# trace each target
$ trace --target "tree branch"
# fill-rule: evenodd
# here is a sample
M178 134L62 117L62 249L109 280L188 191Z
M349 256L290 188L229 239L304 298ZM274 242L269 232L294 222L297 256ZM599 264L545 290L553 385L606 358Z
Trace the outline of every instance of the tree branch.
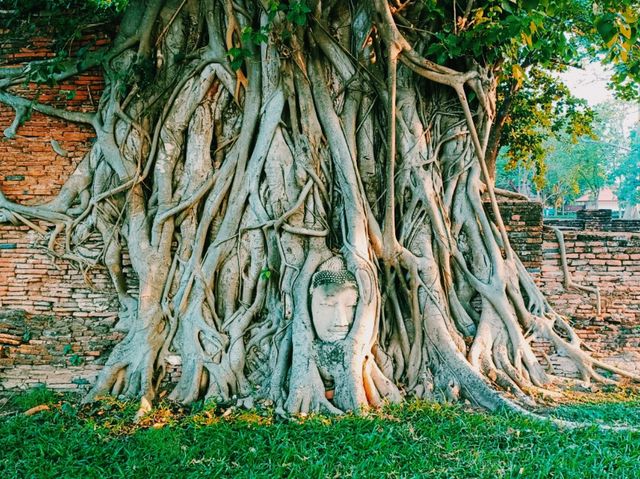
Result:
M30 100L0 90L0 102L11 106L16 112L16 118L10 127L5 130L5 135L9 138L13 138L17 131L18 125L28 110L32 109L46 115L59 118L76 123L88 124L95 127L95 113L75 112L57 108Z

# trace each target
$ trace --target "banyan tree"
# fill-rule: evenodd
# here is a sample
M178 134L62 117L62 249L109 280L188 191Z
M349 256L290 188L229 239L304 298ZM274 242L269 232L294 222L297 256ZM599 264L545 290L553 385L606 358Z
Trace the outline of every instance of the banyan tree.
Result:
M568 321L552 309L512 249L500 213L485 156L496 114L496 92L506 39L487 37L488 25L502 28L520 7L513 2L356 0L349 2L309 0L129 0L110 46L59 63L51 78L61 82L89 68L101 67L106 85L94 112L67 111L20 96L15 90L34 70L34 63L0 70L0 100L17 112L4 136L13 137L30 109L93 127L97 139L53 201L35 206L18 205L0 195L2 221L50 224L47 244L61 256L81 263L87 251L77 247L93 230L102 234L105 249L96 253L108 270L120 302L118 328L126 333L111 352L86 400L108 394L139 398L147 409L158 393L168 353L181 356L181 375L169 398L186 403L209 397L220 402L263 403L290 413L351 411L411 397L467 402L492 410L533 404L532 397L555 388L556 376L533 352L531 340L543 338L575 363L583 381L609 381L601 372L625 373L585 353ZM126 248L139 286L136 296L127 293L121 256ZM475 41L445 57L442 31Z

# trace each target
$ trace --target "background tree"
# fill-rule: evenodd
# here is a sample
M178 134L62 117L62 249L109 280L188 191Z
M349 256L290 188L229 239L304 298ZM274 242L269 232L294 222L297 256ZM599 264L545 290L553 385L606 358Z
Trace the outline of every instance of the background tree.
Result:
M119 327L128 332L112 353L86 400L108 393L139 397L143 412L155 398L169 350L182 356L182 376L169 397L188 403L203 397L252 404L259 400L289 412L341 412L413 396L453 400L462 399L490 409L532 404L531 394L553 388L554 376L543 367L531 348L531 338L544 338L576 363L583 380L608 381L598 370L626 373L587 355L567 321L552 310L512 250L497 205L485 156L496 111L497 73L514 48L533 49L557 14L592 13L582 2L551 0L518 4L508 1L458 2L440 1L398 3L381 0L352 2L143 0L128 3L111 47L76 58L57 59L0 70L0 100L17 111L8 136L14 135L30 109L92 126L98 139L53 201L28 208L0 197L3 219L18 223L29 217L55 224L48 243L64 255L81 256L75 246L85 232L95 228L105 236L104 257L122 304ZM68 112L20 96L15 89L38 69L56 64L47 80L58 81L96 64L103 68L106 87L95 113ZM140 286L135 299L122 287L121 250L126 245ZM611 13L636 7L636 1L597 6ZM638 26L626 19L616 27L629 28L635 43ZM488 194L493 223L483 207L482 192Z
M630 146L627 152L617 166L615 173L619 179L620 183L618 190L618 198L625 202L625 219L638 219L640 212L638 206L640 203L640 124L636 124L635 128L630 133Z
M565 71L569 66L580 68L584 61L598 59L614 70L609 86L620 99L631 101L639 99L640 91L637 83L640 73L640 62L638 58L638 34L634 26L638 20L638 13L632 4L611 2L593 3L590 8L583 2L531 2L542 9L531 8L529 30L519 32L525 43L514 42L504 53L498 89L497 113L490 137L486 160L490 171L494 170L500 147L508 147L511 164L521 162L531 168L537 165L536 181L540 181L543 175L544 138L557 135L563 127L573 138L590 133L591 111L583 100L576 99L557 77L557 73Z
M594 136L592 125L594 118L593 110L587 106L586 101L575 97L563 83L549 72L536 68L531 68L526 79L521 79L522 85L517 91L513 91L515 80L511 79L499 85L498 92L498 101L504 111L503 123L500 132L500 142L493 145L494 149L500 145L504 159L501 171L516 170L521 172L518 192L527 194L535 190L540 190L545 182L545 175L549 162L545 161L554 140L569 141L574 144L580 136ZM524 180L531 175L530 183ZM521 191L528 184L527 191Z
M530 198L539 200L547 208L552 208L555 214L565 206L581 195L580 178L580 166L571 155L559 155L552 161L547 161L547 156L543 158L544 176L540 177L537 169L533 169L520 163L512 164L506 155L501 154L498 158L496 180L497 187L524 195Z
M517 149L516 153L512 153L511 147L504 147L498 162L497 185L533 197L537 197L548 207L558 209L585 193L595 200L605 186L616 188L616 177L621 169L621 163L630 150L627 144L624 122L627 110L633 105L618 101L611 102L600 104L589 110L590 119L586 134L577 134L583 131L583 126L575 127L561 123L554 128L558 133L544 138L544 126L537 130L535 126L538 122L523 118L520 124L528 124L530 129L520 133L516 129L514 145ZM527 152L529 145L534 145L533 151ZM577 117L570 115L568 121L572 121Z

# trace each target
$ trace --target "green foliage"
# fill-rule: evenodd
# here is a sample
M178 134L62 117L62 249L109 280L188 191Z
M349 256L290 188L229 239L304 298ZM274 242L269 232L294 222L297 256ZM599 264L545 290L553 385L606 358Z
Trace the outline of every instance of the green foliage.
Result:
M510 108L501 133L500 144L506 147L505 154L507 159L506 170L512 170L519 165L534 172L533 181L539 189L544 185L546 168L545 159L549 151L549 140L561 137L575 144L578 137L584 136L593 137L594 133L591 127L594 116L593 110L587 106L586 101L574 97L563 83L558 78L539 68L531 68L521 87L515 91L514 82L503 83L498 90L498 102L510 101Z
M286 10L286 16L287 20L296 25L301 26L306 26L308 22L308 15L311 11L304 0L290 1Z
M123 11L128 4L130 0L90 0L90 2L103 9L113 9L118 12Z
M267 280L271 277L271 271L267 268L266 268L261 271L260 275L262 279Z
M233 70L237 70L241 68L246 58L250 57L251 51L245 48L241 48L233 47L227 53L230 59L230 65Z
M629 205L636 205L640 204L640 123L630 134L630 147L626 155L624 155L614 172L615 176L619 178L620 182L618 192L618 198L624 201Z
M640 31L639 27L640 13L640 5L637 1L627 0L618 2L613 1L607 2L602 6L595 4L593 8L595 28L602 42L599 47L592 45L590 51L604 55L605 61L613 65L614 72L609 86L616 91L621 99L632 101L640 101L640 89L638 85L640 78Z
M490 0L477 4L468 14L463 16L461 10L451 11L451 6L446 2L426 2L425 15L435 19L430 26L433 38L426 53L436 62L443 63L449 60L458 60L462 56L469 56L490 64L504 62L512 64L521 64L526 60L527 64L547 64L554 61L568 62L575 56L577 45L566 37L566 32L572 31L572 26L587 7L580 0L548 1L535 1Z
M267 9L268 19L268 24L255 31L251 26L244 27L241 33L239 45L233 47L228 50L227 55L230 60L230 65L233 70L237 70L241 69L245 61L250 58L255 47L263 43L268 42L270 33L280 37L274 40L277 42L288 41L291 37L293 29L297 27L303 27L307 25L311 11L304 0L299 0L287 2L281 2L277 0L272 0L269 4ZM278 14L282 14L289 25L281 26L278 32L271 32L274 21Z
M73 366L78 366L83 364L84 360L81 356L76 353L74 353L73 348L71 344L66 344L63 349L62 353L66 356L69 356L68 359L69 364Z
M597 197L598 193L608 183L607 159L608 149L606 145L600 142L595 142L582 138L574 144L562 139L551 142L550 151L546 161L551 165L547 185L552 188L556 185L566 184L576 195L585 193L589 193L593 198Z
M546 206L558 208L585 193L596 195L604 186L613 184L619 164L626 150L622 122L625 104L616 102L597 106L591 113L593 121L588 134L576 135L574 129L560 125L559 131L547 139L542 138L536 144L540 149L540 155L535 161L515 159L511 156L509 151L503 151L498 161L497 183L501 187L520 190L528 188L527 194L538 194Z
M79 366L83 364L84 362L84 360L77 354L73 354L69 359L69 363L73 366Z
M584 56L598 57L615 67L611 85L625 99L640 99L640 43L638 32L640 5L637 0L597 0L590 2L579 0L488 0L472 3L473 8L465 13L457 3L433 0L424 0L422 26L415 37L428 35L426 55L435 62L455 66L463 64L465 59L491 65L502 65L502 79L510 78L521 86L530 66L551 70L561 69L568 65L577 65Z
M66 56L65 52L60 52L60 54L55 57L50 61L46 63L32 65L28 77L28 81L40 84L45 84L51 87L56 86L55 75L64 72L66 64Z
M311 9L307 5L305 0L282 1L278 0L271 0L267 8L269 22L271 23L279 12L283 13L288 21L298 26L306 26L308 23L309 14L311 13Z
M534 181L541 187L544 180L545 139L567 132L574 142L580 135L589 135L592 113L583 101L576 99L563 84L552 76L552 72L563 71L568 66L578 66L584 58L600 59L614 68L611 86L624 99L640 99L640 42L638 38L638 0L597 0L590 2L579 0L487 0L469 3L473 8L465 11L455 2L425 0L419 29L415 29L413 42L422 41L427 45L424 54L435 62L461 69L474 62L491 66L499 77L498 113L510 119L501 132L502 120L492 140L491 152L497 151L496 143L508 147L509 169L519 164L534 172Z
M119 13L115 7L99 8L93 1L79 0L0 0L0 9L10 12L0 16L0 28L3 32L3 55L18 51L22 48L29 50L31 40L44 37L50 38L52 42L50 48L56 55L44 61L31 62L24 83L32 82L52 87L56 85L56 76L72 66L83 62L93 46L92 42L83 39L88 27L103 24L101 31L105 33L112 33ZM79 42L82 38L83 45L79 48Z
M233 70L239 70L243 65L245 60L251 57L252 53L252 48L268 41L268 37L269 31L268 27L263 27L256 31L252 27L248 26L241 31L241 47L233 47L228 50L227 54L230 59L230 65Z
M70 90L66 89L68 90L60 90L58 96L63 99L69 100L73 100L76 96L77 95L77 91L72 89Z
M67 399L49 392L42 398L51 410L28 417L18 415L0 420L0 468L6 477L36 477L40 479L64 477L100 478L105 477L165 477L169 478L234 477L268 478L277 477L409 477L549 478L637 478L637 459L640 455L640 434L636 432L599 431L592 428L565 430L517 416L472 412L461 407L415 402L364 415L333 418L314 416L287 421L279 420L269 413L229 411L225 413L213 403L205 403L191 410L163 403L137 424L131 421L138 405L109 398L95 405L77 408ZM635 392L598 397L596 401L577 398L580 403L556 409L554 415L577 420L638 424L640 398ZM22 401L19 411L40 404L33 395L28 402Z
M27 327L23 333L22 338L22 340L23 342L28 343L32 338L32 333L30 329L28 328Z
M9 30L13 39L28 38L36 35L41 32L55 32L54 45L57 50L63 50L71 42L80 38L85 25L116 18L118 13L117 6L124 7L127 1L122 0L24 0L0 0L0 8L11 13L0 15L0 28Z

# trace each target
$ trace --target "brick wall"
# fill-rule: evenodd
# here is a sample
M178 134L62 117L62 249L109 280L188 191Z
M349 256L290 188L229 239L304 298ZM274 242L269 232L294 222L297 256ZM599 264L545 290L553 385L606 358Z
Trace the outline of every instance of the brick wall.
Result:
M38 234L26 227L0 225L0 329L0 398L16 389L24 389L42 385L62 391L86 390L92 384L114 345L123 338L123 333L112 330L118 318L118 302L117 295L105 267L97 265L89 269L80 269L69 261L54 258L45 252L43 240ZM176 383L180 375L180 362L177 356L169 356L164 382ZM123 271L127 279L129 293L137 297L137 281L125 251L123 258ZM102 248L101 235L94 234L85 243L86 248Z
M54 260L43 247L43 239L35 232L26 227L0 225L0 329L0 389L10 390L19 387L30 387L43 382L51 387L67 390L85 386L93 380L114 344L123 336L111 329L117 320L118 300L105 268L100 266L83 270L68 261ZM100 235L92 235L86 246L100 248ZM131 290L136 289L133 275L129 272Z
M50 199L54 196L90 146L95 136L94 131L88 126L73 124L32 111L30 116L18 130L16 138L9 140L2 135L0 142L0 187L8 199L29 204L38 203ZM104 87L103 79L97 70L87 72L53 86L31 83L12 88L13 93L56 107L77 111L95 111ZM52 39L34 38L25 46L3 43L0 55L0 66L16 66L23 62L46 59L52 56ZM98 32L84 34L70 49L71 56L83 45L91 44L93 50L109 43L109 38ZM15 113L9 106L0 103L0 131L4 131L14 121ZM63 156L54 151L52 139L67 153Z
M578 334L595 356L606 358L609 362L640 373L640 233L564 231L568 267L574 282L585 286L596 286L600 289L602 313L599 318L596 314L596 299L594 294L582 291L566 291L563 286L563 273L561 268L559 246L554 232L545 228L541 272L536 278L542 290L555 310L570 318ZM575 372L564 359L556 355L551 355L552 362L570 376Z
M581 210L576 213L576 218L568 219L549 219L544 221L546 225L559 227L563 229L572 229L592 231L617 232L640 232L640 220L613 219L611 209L602 209L600 210Z
M603 314L618 322L626 324L640 323L640 235L632 233L606 232L588 232L566 231L564 235L569 270L575 282L588 286L598 286L601 292ZM549 230L545 230L544 235L542 273L539 277L539 282L550 301L561 305L564 313L576 317L593 316L597 313L594 295L582 292L565 292L562 286L563 276L560 264L560 254L555 234Z
M543 242L542 237L543 224L542 217L542 204L537 202L515 201L500 202L500 210L512 247L517 253L527 270L534 274L539 273L542 260L542 246ZM487 205L486 209L490 216L493 217L490 209Z
M45 383L52 387L66 390L86 387L86 383L92 382L110 350L122 335L111 330L117 318L117 298L105 269L100 267L82 271L69 262L57 260L45 253L43 239L26 227L0 225L0 392ZM91 128L32 112L18 131L15 139L0 138L0 188L8 199L25 204L38 204L53 198L92 144L96 133ZM96 110L104 84L102 76L96 71L90 71L52 86L30 83L12 88L13 93L56 107L85 112ZM4 41L0 59L0 67L17 66L26 61L41 60L52 57L52 38L31 38L28 42L20 41L14 44ZM91 45L91 49L101 48L110 42L104 33L89 31L67 48L70 57L82 46ZM10 107L0 104L0 131L4 131L14 121L15 113ZM99 245L99 236L90 238L90 244Z
M90 269L82 269L68 261L56 260L45 250L43 240L39 234L25 226L0 225L0 277L4 278L0 286L0 307L4 309L20 309L36 315L42 314L60 317L65 316L78 319L90 317L113 317L117 311L117 298L110 279L105 268L99 265ZM102 244L99 235L93 234L84 246L88 248L101 248Z
M99 266L82 272L67 261L55 260L44 252L42 238L28 228L0 225L0 393L41 383L63 390L85 389L92 382L112 347L122 336L111 329L117 318L117 299L105 269ZM508 202L500 204L513 246L533 274L557 311L570 316L578 332L597 355L640 371L640 234L567 232L566 237L570 270L577 282L600 285L603 299L603 316L595 318L594 301L586 292L564 292L555 237L548 231L543 232L541 204L525 202ZM16 140L0 140L0 187L9 199L26 203L38 203L52 198L91 144L94 134L90 129L47 117L34 112L22 127ZM103 86L101 78L94 73L88 73L53 88L31 85L21 93L57 106L86 111L94 110ZM8 62L47 57L50 53L47 39L35 40L29 50L18 51ZM7 128L13 120L13 110L0 104L0 130ZM572 374L562 357L550 353L552 363ZM177 361L172 357L169 380L174 380L179 373ZM68 154L62 157L53 150L51 140L55 140ZM615 231L626 226L612 220L610 228ZM98 247L100 239L94 235L90 243ZM98 35L92 38L99 44L107 40ZM135 279L129 274L131 290L135 290Z
M619 366L640 373L640 235L637 221L612 220L610 210L583 211L578 218L571 220L544 220L544 226L559 226L564 232L568 266L574 281L582 286L598 286L601 294L601 316L597 316L595 295L580 291L565 291L559 249L555 234L551 229L543 226L541 204L518 201L500 202L500 207L512 246L534 278L553 308L562 315L569 317L577 333L594 355ZM577 372L571 363L565 358L551 350L548 343L536 342L537 350L546 354L555 368L568 376L575 376Z

